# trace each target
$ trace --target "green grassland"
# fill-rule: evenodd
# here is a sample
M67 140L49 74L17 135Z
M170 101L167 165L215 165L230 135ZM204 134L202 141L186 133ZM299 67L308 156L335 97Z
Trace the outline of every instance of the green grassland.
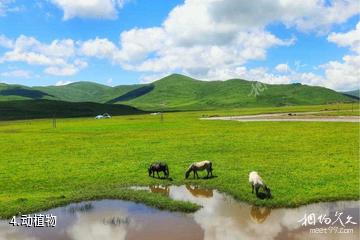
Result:
M0 217L6 218L19 213L26 213L49 208L72 202L93 199L116 198L145 203L158 208L181 211L195 211L199 206L186 202L174 201L162 195L128 190L125 186L160 184L180 184L189 183L218 189L232 195L237 199L254 204L272 207L293 207L311 202L353 199L359 199L359 124L339 122L258 122L210 121L198 119L204 115L226 115L226 110L219 111L204 111L165 113L163 123L159 116L143 115L120 116L110 119L96 120L88 118L59 119L56 129L52 128L51 119L11 121L0 121ZM184 180L184 173L190 163L206 159L212 160L215 178L194 180ZM272 190L273 200L259 200L252 194L248 181L248 173L253 170L258 171ZM335 106L301 106L297 107L238 109L228 111L229 115L257 113L309 111L329 109ZM161 160L169 164L172 181L148 177L146 169L151 162ZM342 109L351 109L351 105L344 105Z

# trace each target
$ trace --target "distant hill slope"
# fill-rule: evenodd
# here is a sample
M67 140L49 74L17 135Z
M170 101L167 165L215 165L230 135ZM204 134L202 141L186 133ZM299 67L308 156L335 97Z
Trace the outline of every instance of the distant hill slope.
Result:
M321 87L316 87L298 84L285 84L281 85L259 84L249 81L237 79L222 81L200 81L182 75L174 74L153 83L154 89L148 93L135 98L119 102L137 107L141 109L153 110L164 109L190 110L203 109L237 107L277 106L294 105L323 104L340 101L353 101L351 98L335 91Z
M113 87L91 82L76 82L67 85L61 86L34 87L34 89L42 91L47 93L53 96L58 100L75 102L86 102L84 101L93 102L104 103L112 99L122 95L132 90L137 88L142 85L124 85Z
M130 91L143 86L144 85L123 85L112 87L96 83L90 82L77 82L62 86L29 87L18 85L14 85L0 84L0 101L16 100L37 99L42 99L57 100L73 102L91 102L104 103L110 100L121 96Z
M360 98L360 89L351 91L344 92L342 93L349 96L353 96L359 98Z
M177 74L173 74L150 84L127 85L112 87L90 82L80 82L69 84L64 86L28 87L17 85L12 85L0 84L0 101L34 99L44 99L77 102L84 102L111 103L130 105L140 109L149 110L192 110L222 108L245 107L277 106L294 105L323 104L337 102L355 101L355 99L327 88L310 86L298 84L292 84L272 85L238 79L234 79L225 81L200 81L192 78Z
M19 101L0 101L0 120L28 119L41 118L51 118L55 115L57 118L74 117L85 117L87 116L94 117L99 114L108 113L111 115L123 115L140 114L144 112L133 107L119 104L105 104L86 102L69 102L49 100L23 100Z

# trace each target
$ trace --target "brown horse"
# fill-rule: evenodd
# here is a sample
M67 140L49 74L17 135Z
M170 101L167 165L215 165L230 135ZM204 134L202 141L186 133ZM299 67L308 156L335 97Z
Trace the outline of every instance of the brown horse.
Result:
M160 178L159 173L159 172L163 172L164 173L164 177L167 178L169 177L169 172L168 165L165 163L159 162L155 162L157 163L152 163L148 169L149 176L155 177L154 176L155 172L157 173L157 177Z
M196 162L191 164L185 174L185 178L188 178L191 172L195 173L194 174L194 178L195 178L195 174L198 179L199 177L197 171L201 171L206 170L207 172L207 178L209 177L209 173L212 177L212 165L211 161L209 161L205 160L207 161Z

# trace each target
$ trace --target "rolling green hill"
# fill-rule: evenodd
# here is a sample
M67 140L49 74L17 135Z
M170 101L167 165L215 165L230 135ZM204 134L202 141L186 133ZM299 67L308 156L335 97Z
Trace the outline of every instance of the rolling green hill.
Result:
M360 98L360 89L357 90L349 91L342 93L346 95L355 97Z
M34 87L34 89L53 95L56 99L64 101L79 102L93 102L104 103L112 99L122 95L128 92L141 86L142 85L124 85L113 87L108 86L92 82L76 82L67 85L61 86Z
M323 104L337 102L357 101L355 99L327 88L310 86L299 84L292 84L272 85L238 79L233 79L225 81L200 81L192 78L177 74L173 74L150 84L124 85L112 87L90 82L78 82L62 86L32 87L27 87L19 85L12 85L0 84L0 101L17 100L41 99L56 100L74 102L90 102L114 104L123 104L146 110L191 110L225 108L244 107L255 107Z
M0 101L17 100L42 99L56 100L74 102L91 102L104 103L110 100L123 95L128 92L132 90L143 86L141 85L123 85L112 87L96 83L90 82L77 82L62 86L29 87L18 85L14 85L0 84Z
M139 114L144 112L133 107L119 104L105 104L86 102L78 102L80 103L49 100L45 100L32 100L10 101L0 101L0 120L26 119L43 118L51 118L55 116L59 118L72 117L84 117L88 116L93 117L99 114L108 113L112 115L122 115Z
M185 110L239 107L276 106L297 105L304 105L323 104L340 101L352 101L351 98L332 90L321 87L316 87L298 84L289 84L277 85L263 84L239 79L235 79L224 81L199 81L182 75L174 74L153 83L153 90L143 95L119 102L137 107L141 109L154 110L162 109Z

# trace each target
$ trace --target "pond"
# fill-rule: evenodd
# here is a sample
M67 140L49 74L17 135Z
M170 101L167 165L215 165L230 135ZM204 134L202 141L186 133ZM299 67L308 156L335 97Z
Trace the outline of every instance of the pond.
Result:
M345 201L318 203L291 209L274 209L252 206L246 203L236 201L231 197L214 190L205 189L189 185L171 186L132 187L136 190L144 190L167 195L173 199L180 200L187 200L204 206L199 210L191 214L163 211L148 207L142 204L119 200L112 200L90 201L68 205L42 212L41 214L51 214L57 216L56 227L37 228L21 226L11 226L8 221L0 221L0 239L18 240L29 239L60 239L82 239L86 240L95 239L208 239L324 239L359 239L359 201ZM321 228L327 228L327 233L315 233L313 229ZM301 226L306 213L307 226ZM316 225L308 225L315 219L311 217L315 217ZM335 220L340 214L340 221ZM347 224L348 216L352 217ZM331 223L324 223L330 219ZM345 227L342 227L341 220ZM319 223L322 218L322 224Z

